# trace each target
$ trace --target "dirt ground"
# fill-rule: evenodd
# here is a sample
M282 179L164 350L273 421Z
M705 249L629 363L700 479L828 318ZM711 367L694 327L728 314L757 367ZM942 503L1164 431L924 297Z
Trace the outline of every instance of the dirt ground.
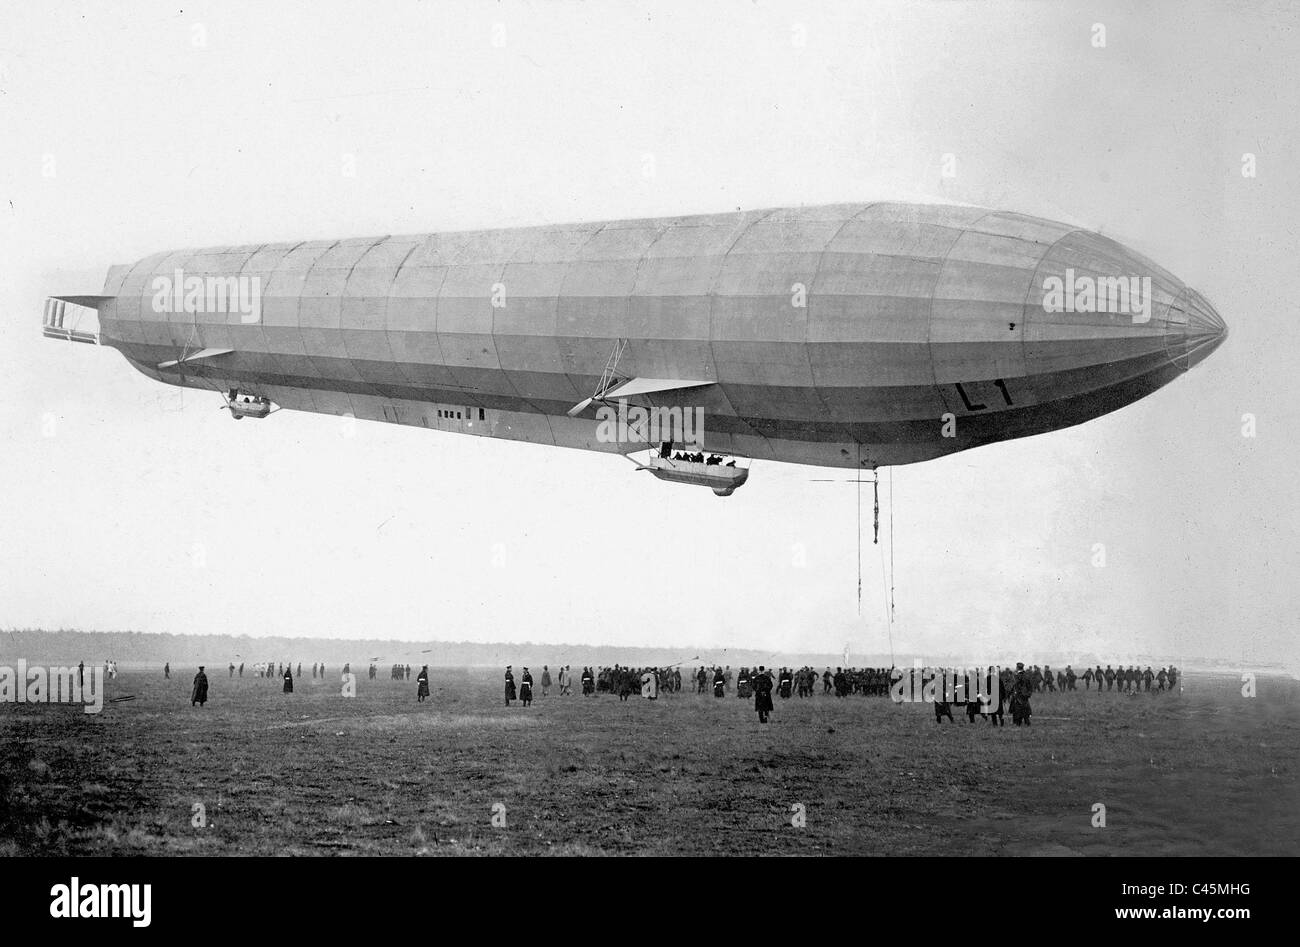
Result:
M356 698L341 697L339 680L298 679L295 694L283 695L280 680L212 673L209 705L189 706L191 667L164 679L161 670L127 671L107 684L107 696L136 698L106 705L98 716L58 704L0 703L0 855L370 854L1297 855L1300 847L1300 681L1261 676L1255 698L1243 697L1237 676L1190 675L1183 694L1048 694L1035 697L1033 727L935 723L931 707L863 697L777 700L772 723L761 726L750 702L683 692L656 700L539 696L532 708L503 705L500 670L433 669L431 702L416 704L415 683L360 679ZM1094 827L1096 804L1104 805L1105 827Z

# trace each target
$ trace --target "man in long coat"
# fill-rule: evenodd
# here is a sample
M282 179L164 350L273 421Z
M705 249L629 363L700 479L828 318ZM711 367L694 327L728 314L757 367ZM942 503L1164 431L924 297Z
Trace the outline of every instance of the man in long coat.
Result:
M284 668L283 677L283 693L293 693L293 679L292 666L290 665Z
M423 665L417 677L417 702L422 702L430 696L427 665Z
M192 695L192 707L196 704L203 707L208 697L208 680L205 673L204 666L199 666L198 671L194 677Z
M760 724L768 722L768 714L774 710L772 698L773 683L770 674L766 671L764 666L760 665L758 672L751 679L751 683L754 689L754 706L759 715Z
M1030 705L1030 699L1034 691L1033 679L1030 673L1025 671L1023 663L1017 663L1017 670L1015 675L1012 689L1011 706L1013 721L1016 725L1030 725L1030 717L1032 713Z
M512 702L516 697L516 687L514 677L512 671L512 666L507 666L505 673L505 682L504 689L506 706L510 706Z
M519 694L523 706L527 707L531 705L533 696L533 680L528 668L524 666L521 680Z

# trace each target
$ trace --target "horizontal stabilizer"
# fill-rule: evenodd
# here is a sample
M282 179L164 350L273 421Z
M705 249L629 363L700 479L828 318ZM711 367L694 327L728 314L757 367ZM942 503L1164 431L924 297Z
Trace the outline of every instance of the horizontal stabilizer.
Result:
M576 405L567 412L570 417L577 417L594 402L606 402L613 399L707 386L716 383L709 381L670 379L657 379L636 377L600 391Z
M675 390L701 387L715 384L711 381L641 378L634 378L615 387L604 393L602 400L621 398Z
M102 303L115 298L114 296L100 295L63 295L47 297L51 299L97 310Z
M182 363L187 363L231 353L234 349L226 348L206 348L199 351L176 360L170 360L159 363L157 367L160 369L170 368Z

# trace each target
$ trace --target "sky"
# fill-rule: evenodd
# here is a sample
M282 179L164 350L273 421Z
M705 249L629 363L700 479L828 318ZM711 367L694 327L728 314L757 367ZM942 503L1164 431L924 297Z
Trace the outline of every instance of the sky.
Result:
M0 3L0 626L265 635L737 647L790 651L997 654L1072 650L1299 665L1300 506L1294 496L1300 337L1287 287L1300 275L1296 146L1300 133L1300 7L1273 2L1034 3L331 3ZM1205 363L1148 398L1086 425L881 471L881 544L872 544L872 487L843 482L852 472L759 462L734 497L652 480L619 457L285 411L263 422L232 424L215 395L160 385L133 371L117 352L40 338L44 296L98 290L105 267L175 248L696 213L884 199L960 202L1041 216L1098 230L1155 260L1207 296L1228 323L1231 336Z

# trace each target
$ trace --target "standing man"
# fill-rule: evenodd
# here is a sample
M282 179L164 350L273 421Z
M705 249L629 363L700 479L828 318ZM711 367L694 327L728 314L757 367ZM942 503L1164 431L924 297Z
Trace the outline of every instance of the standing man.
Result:
M773 683L770 674L766 671L764 666L760 665L758 672L750 679L754 689L755 710L759 713L760 723L764 724L768 722L768 714L774 710L772 698Z
M726 680L721 668L715 668L713 680L713 689L715 698L721 698L725 695Z
M427 665L423 665L417 677L417 702L424 702L430 695Z
M165 662L164 667L164 675L165 679L170 679L170 671L169 662Z
M516 697L516 686L512 670L512 666L507 666L505 673L504 684L505 702L508 707L512 702Z
M530 706L533 698L533 680L526 665L523 669L519 691L519 696L524 707Z
M1032 712L1029 700L1034 692L1033 676L1024 670L1023 662L1018 662L1013 684L1011 704L1013 722L1018 726L1022 724L1029 725Z
M552 681L548 666L544 664L541 680L542 695L543 697L547 696Z
M192 707L197 703L201 707L205 704L208 697L208 680L206 676L204 666L199 666L198 671L194 677L192 695Z
M570 677L567 664L559 668L557 675L557 683L560 696L567 696L570 692Z
M283 693L293 693L293 673L292 665L284 666L283 677Z

